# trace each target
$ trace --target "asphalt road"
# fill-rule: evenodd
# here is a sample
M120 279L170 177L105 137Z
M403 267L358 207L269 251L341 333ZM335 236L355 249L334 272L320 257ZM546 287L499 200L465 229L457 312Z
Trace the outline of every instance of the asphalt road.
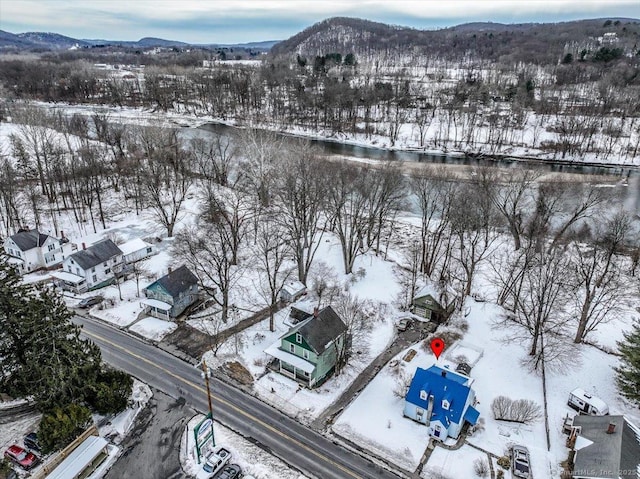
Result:
M307 428L268 405L213 377L210 382L213 402L214 419L254 440L286 462L306 474L319 479L397 479L399 476L350 451ZM203 412L208 410L206 391L199 369L157 348L102 322L76 315L73 322L83 326L83 336L93 341L101 348L103 360L114 367L121 369L153 387L175 397L184 397L187 403L196 410Z

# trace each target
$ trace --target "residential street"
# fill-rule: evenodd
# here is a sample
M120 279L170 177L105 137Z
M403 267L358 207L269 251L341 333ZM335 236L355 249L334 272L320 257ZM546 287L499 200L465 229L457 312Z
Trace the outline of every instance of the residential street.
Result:
M309 475L322 479L345 478L397 478L398 476L349 451L258 400L217 379L212 379L211 384L215 420L260 443L278 457ZM188 405L201 412L207 411L206 391L199 370L161 350L108 325L92 319L76 316L73 322L83 326L83 336L94 341L101 348L104 361L131 374L147 384L176 398L184 397Z

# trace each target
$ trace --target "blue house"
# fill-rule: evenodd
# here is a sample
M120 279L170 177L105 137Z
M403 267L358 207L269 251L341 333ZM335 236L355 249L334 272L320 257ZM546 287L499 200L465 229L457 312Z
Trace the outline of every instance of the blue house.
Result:
M198 278L184 265L175 270L171 271L167 274L145 288L144 293L146 297L141 303L145 305L145 313L158 318L168 320L174 319L184 312L186 308L196 302L199 298Z
M430 436L443 442L447 437L458 438L465 422L475 425L480 414L473 406L475 402L475 392L471 387L472 380L468 377L445 368L441 368L435 365L427 369L417 368L405 399L404 416L426 425L429 429Z

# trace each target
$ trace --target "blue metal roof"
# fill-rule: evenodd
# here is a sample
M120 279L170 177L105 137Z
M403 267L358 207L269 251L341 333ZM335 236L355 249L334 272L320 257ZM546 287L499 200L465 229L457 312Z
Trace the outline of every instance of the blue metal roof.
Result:
M424 409L428 409L428 395L434 395L434 402L431 420L437 420L448 426L452 422L457 424L461 422L464 413L466 418L464 407L472 389L467 384L469 379L452 371L434 365L428 369L417 368L417 369L405 399L408 402ZM450 404L448 411L442 407L442 399L448 400ZM427 392L427 399L421 399L419 394L423 390ZM476 410L471 407L467 408L476 412L473 424L477 421L478 414ZM471 412L469 417L473 419L475 413Z
M479 411L474 408L475 407L470 406L465 413L463 419L468 422L472 425L476 424L479 417Z

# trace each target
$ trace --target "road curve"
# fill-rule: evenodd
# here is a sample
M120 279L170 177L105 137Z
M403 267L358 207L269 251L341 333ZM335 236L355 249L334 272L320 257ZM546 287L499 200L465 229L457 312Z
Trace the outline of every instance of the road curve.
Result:
M306 474L319 479L399 479L397 475L352 452L290 418L274 408L241 391L213 377L211 383L214 419L256 441L286 462ZM174 397L184 397L187 403L195 409L203 412L208 410L206 393L199 369L149 344L100 321L75 315L73 322L82 326L82 335L96 343L100 348L105 362L134 376L146 383Z

